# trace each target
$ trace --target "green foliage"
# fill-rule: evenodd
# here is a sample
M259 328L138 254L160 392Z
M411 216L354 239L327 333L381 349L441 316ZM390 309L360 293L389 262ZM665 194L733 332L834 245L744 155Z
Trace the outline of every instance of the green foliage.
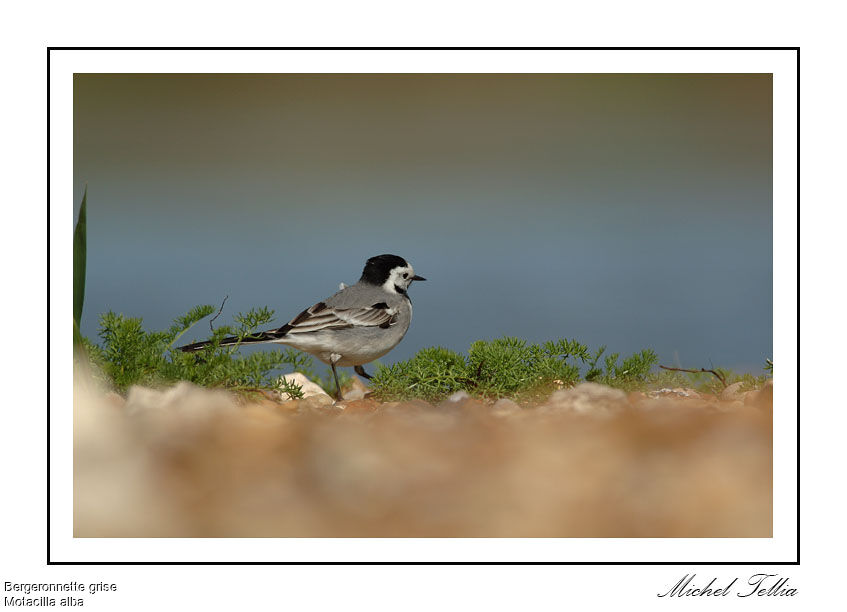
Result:
M722 384L710 373L704 373L700 372L694 373L660 370L649 375L647 382L647 386L654 389L671 388L688 388L707 393L713 393L713 382L722 389Z
M141 318L133 318L111 312L101 315L99 331L101 346L85 340L91 361L104 379L119 392L124 392L132 385L161 385L183 380L207 387L222 387L238 391L265 389L279 390L293 398L303 397L299 385L279 381L280 370L286 367L314 378L311 357L293 349L256 352L246 356L236 353L240 344L221 348L220 343L224 337L233 335L242 340L273 319L273 312L266 307L235 315L236 327L222 326L214 330L209 345L194 353L184 353L174 346L179 338L198 321L215 311L212 305L197 306L186 314L177 318L167 330L155 332L144 331Z
M728 384L732 384L736 382L741 382L742 384L740 390L741 392L753 390L761 388L767 380L768 377L764 375L756 376L749 373L737 374L729 370L727 377Z
M382 399L398 399L419 398L427 400L436 400L466 387L468 381L466 377L467 363L462 355L441 347L431 347L419 351L412 359L387 366L379 366L370 382L376 396Z
M592 355L589 355L585 360L588 366L585 376L585 381L595 381L603 376L603 370L597 365L600 359L605 352L607 346L603 345Z
M78 352L84 345L79 329L80 320L84 301L85 279L86 273L86 256L87 244L86 233L87 186L86 186L73 236L73 286L74 352Z
M720 393L724 385L714 375L704 372L651 371L659 360L653 350L645 349L622 360L619 353L606 354L605 345L593 353L579 341L562 339L537 345L515 337L505 337L489 341L477 341L470 346L467 356L442 347L425 348L410 359L388 366L378 365L371 383L374 396L382 400L420 399L438 401L459 390L484 399L507 397L526 400L547 393L554 388L573 386L583 379L626 390L671 387L686 387L709 393ZM241 342L272 321L274 312L265 307L234 315L235 326L221 326L214 330L207 346L194 353L184 353L174 346L192 326L215 311L212 305L202 305L177 318L167 330L154 332L144 330L141 319L108 312L100 316L99 345L82 337L81 341L96 372L117 391L124 392L132 385L163 385L183 380L207 387L221 387L243 392L273 388L294 398L303 397L298 385L279 380L280 369L292 369L316 381L331 395L336 391L331 369L319 377L315 374L311 356L292 349L257 352L245 356L237 353ZM742 391L761 387L768 377L716 369L729 384L742 381ZM339 378L343 389L353 377L344 370L339 370ZM229 335L240 339L235 345L222 347L220 342Z
M569 363L568 359L576 357L584 361L587 356L587 347L575 341L560 340L556 342L547 342L542 345L530 344L518 338L504 337L490 342L478 341L471 345L468 357L468 371L472 389L467 389L482 397L501 397L514 396L538 387L554 385L556 381L569 386L579 379L579 367L573 363Z
M646 379L647 387L652 389L671 388L689 388L702 393L719 395L725 387L723 383L710 372L682 372L662 370L651 374ZM712 368L723 376L727 386L738 382L742 383L740 390L742 392L761 388L768 379L766 375L755 376L749 373L740 374L728 369Z
M467 356L439 347L424 349L411 359L378 369L371 383L375 396L381 399L402 399L419 398L434 402L460 390L481 398L513 397L526 398L562 386L572 386L580 380L580 367L587 366L586 378L621 388L629 388L644 383L650 369L658 360L652 350L645 350L630 357L617 366L618 354L607 357L605 371L596 366L606 347L590 354L587 346L575 340L560 340L534 344L518 338L505 337L489 341L478 341L471 345Z
M602 347L596 354L591 357L589 371L586 375L586 380L629 391L643 388L653 367L658 363L658 357L652 349L645 349L631 356L618 365L619 354L615 353L607 356L604 360L605 369L603 370L597 367L597 362L604 352L606 347Z

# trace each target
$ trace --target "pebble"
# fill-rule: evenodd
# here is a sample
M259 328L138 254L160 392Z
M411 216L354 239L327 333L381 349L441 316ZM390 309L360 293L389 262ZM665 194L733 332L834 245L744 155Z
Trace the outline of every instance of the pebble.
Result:
M349 388L343 394L343 400L356 401L364 399L367 397L370 390L358 377L354 377L349 384Z
M335 402L331 397L324 393L322 394L317 394L306 397L300 401L306 402L312 406L319 407L323 407L330 406Z
M669 397L673 397L697 399L701 398L701 395L693 389L687 388L676 388L672 389L668 388L664 388L648 392L648 396L652 398Z
M447 398L447 401L453 403L457 403L461 402L470 398L470 396L467 392L463 391L459 391L454 393Z
M303 374L298 372L299 373L286 374L280 377L280 381L284 380L302 386L303 398L305 399L317 396L324 396L330 399L331 404L332 400L328 394L317 384L312 381ZM288 395L282 392L283 399L288 399Z
M495 402L491 408L491 414L498 417L509 416L521 412L520 406L515 402L507 398L503 398Z
M627 405L627 394L620 390L595 383L584 382L571 389L555 391L550 397L547 403L539 408L542 412L574 412L580 414L591 414L601 416L606 416L621 410Z
M232 395L225 391L202 388L183 380L173 387L164 389L155 389L138 386L132 386L128 391L125 407L128 414L135 415L154 412L159 413L178 414L185 418L202 418L215 412L228 411L234 410L235 406Z
M744 382L736 382L728 386L721 392L719 396L721 400L729 400L731 401L744 399L742 393L740 390Z
M365 391L360 389L354 388L343 393L343 399L346 401L352 401L363 400L365 396Z

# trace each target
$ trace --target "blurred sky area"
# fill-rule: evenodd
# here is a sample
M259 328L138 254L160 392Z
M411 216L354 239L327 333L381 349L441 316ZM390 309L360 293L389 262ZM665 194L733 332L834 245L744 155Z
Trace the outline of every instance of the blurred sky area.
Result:
M413 284L414 321L404 341L381 361L390 364L434 344L465 352L472 341L510 335L537 341L567 337L627 355L650 346L666 365L729 367L759 373L772 348L772 75L523 74L519 75L163 75L77 74L74 81L74 220L88 183L88 266L82 333L95 339L99 313L109 310L143 318L147 328L161 329L196 304L227 304L216 324L230 323L232 313L266 305L276 310L278 325L337 290L339 282L355 283L367 257L388 252L405 257L428 282ZM187 334L202 339L210 329L204 320Z

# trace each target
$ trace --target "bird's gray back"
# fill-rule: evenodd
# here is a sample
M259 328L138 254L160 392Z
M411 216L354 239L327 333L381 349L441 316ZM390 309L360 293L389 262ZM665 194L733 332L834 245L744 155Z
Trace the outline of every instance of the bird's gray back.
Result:
M377 286L361 283L346 287L325 300L324 303L331 308L357 308L369 307L379 303L384 303L390 308L402 306L409 301L402 295L389 293Z

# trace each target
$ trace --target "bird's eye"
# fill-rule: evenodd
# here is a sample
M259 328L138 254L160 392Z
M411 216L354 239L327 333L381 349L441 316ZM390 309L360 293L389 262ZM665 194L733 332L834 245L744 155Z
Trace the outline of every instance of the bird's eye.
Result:
M408 273L404 273L403 276L404 279L408 278Z

